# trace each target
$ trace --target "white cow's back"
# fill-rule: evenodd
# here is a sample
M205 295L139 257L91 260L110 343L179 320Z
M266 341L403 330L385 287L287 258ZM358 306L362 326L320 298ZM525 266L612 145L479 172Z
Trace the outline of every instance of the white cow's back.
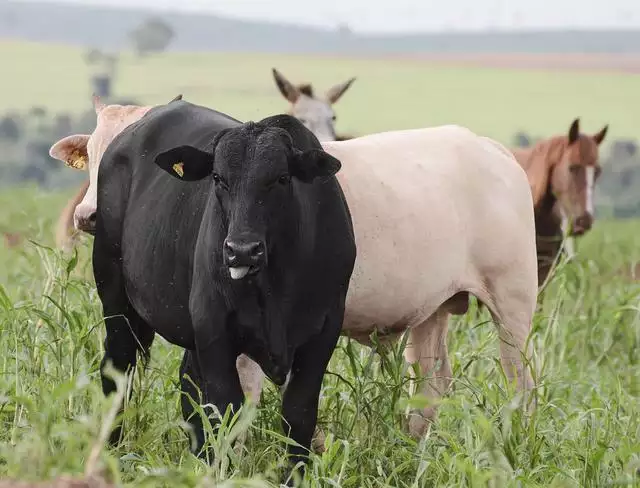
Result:
M444 126L434 128L387 132L345 141L323 143L323 148L343 163L337 176L345 193L352 216L356 235L357 257L347 300L344 328L347 333L370 331L372 327L399 329L421 323L447 299L459 291L486 292L487 281L500 278L501 271L507 268L524 267L523 279L530 281L534 289L536 274L528 271L536 265L532 199L526 175L508 150L494 141L457 126Z

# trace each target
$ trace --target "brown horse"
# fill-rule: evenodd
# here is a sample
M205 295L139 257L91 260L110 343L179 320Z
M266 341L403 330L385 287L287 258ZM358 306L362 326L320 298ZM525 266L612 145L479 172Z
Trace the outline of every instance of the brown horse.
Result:
M544 284L561 250L564 236L574 237L581 236L593 226L594 212L593 196L595 183L601 171L599 163L599 147L604 139L608 129L608 125L594 135L581 134L579 127L579 119L575 119L571 125L567 135L560 135L543 140L528 148L512 150L517 160L526 172L530 185L534 202L538 264L538 278L540 288Z
M351 85L355 81L355 77L343 83L334 85L321 98L315 95L311 84L294 85L273 67L272 71L277 86L281 93L291 104L288 113L301 121L320 141L347 140L353 138L349 136L337 136L335 130L336 115L332 107Z

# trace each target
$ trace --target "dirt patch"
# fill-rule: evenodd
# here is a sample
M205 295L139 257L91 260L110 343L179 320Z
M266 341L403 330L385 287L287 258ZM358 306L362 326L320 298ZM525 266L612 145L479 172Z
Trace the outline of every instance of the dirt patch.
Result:
M114 488L115 486L105 481L101 478L91 476L87 478L80 479L64 476L57 479L46 482L31 483L9 480L0 480L0 488Z

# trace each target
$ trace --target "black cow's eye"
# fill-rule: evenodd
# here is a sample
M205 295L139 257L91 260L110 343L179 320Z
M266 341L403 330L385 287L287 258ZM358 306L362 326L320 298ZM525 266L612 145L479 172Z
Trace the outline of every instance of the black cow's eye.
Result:
M282 185L284 185L288 184L289 180L289 175L283 174L285 175L281 175L278 179L278 183Z
M225 190L227 190L228 186L226 182L221 178L219 174L215 173L213 173L212 177L216 186Z

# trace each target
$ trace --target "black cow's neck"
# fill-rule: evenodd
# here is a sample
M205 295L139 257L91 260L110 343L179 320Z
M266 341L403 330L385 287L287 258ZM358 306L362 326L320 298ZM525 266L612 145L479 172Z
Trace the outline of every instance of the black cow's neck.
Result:
M222 258L222 244L226 236L226 227L214 238L212 258L212 267L220 283L224 283L221 290L228 308L228 329L233 336L237 354L246 354L257 362L268 376L276 383L283 382L291 366L292 355L292 343L289 328L292 324L293 305L298 277L296 271L306 254L305 244L309 237L301 231L310 226L302 224L301 219L306 219L308 214L297 199L292 199L292 205L287 208L278 222L270 226L267 236L267 265L256 273L239 280L231 280Z

